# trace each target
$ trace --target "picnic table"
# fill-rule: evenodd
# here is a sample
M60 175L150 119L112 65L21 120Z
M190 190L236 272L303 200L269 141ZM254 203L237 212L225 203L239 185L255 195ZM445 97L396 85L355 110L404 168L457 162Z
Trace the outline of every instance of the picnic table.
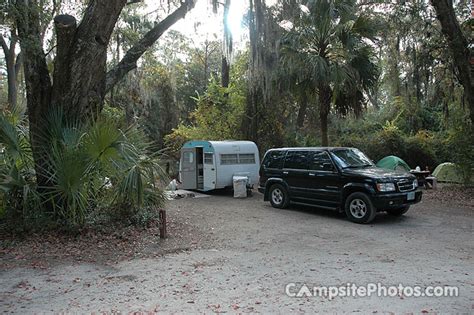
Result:
M421 171L415 170L410 170L410 173L416 176L418 183L419 186L423 186L427 189L431 187L428 185L427 177L430 175L430 171L425 170Z

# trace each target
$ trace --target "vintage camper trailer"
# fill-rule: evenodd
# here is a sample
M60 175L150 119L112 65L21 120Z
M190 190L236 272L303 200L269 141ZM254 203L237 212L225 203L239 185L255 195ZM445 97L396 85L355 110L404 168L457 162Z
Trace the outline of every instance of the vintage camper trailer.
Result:
M182 189L193 189L202 191L206 191L228 187L232 187L233 183L233 176L248 176L250 185L256 185L258 181L260 161L259 160L259 153L256 144L250 141L211 141L193 140L185 143L181 149L180 168L180 179Z

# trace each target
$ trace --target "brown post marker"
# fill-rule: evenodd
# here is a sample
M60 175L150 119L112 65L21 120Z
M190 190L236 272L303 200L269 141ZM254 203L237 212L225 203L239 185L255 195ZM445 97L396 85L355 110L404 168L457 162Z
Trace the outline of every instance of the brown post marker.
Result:
M159 222L160 238L162 239L166 238L167 231L166 226L166 210L162 209L160 209L159 212Z

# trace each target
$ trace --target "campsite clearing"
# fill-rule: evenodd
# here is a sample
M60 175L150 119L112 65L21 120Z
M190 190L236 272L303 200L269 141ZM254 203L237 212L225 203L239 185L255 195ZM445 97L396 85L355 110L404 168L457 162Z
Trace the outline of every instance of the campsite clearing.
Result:
M0 309L7 312L24 313L39 312L158 311L183 313L194 311L202 313L221 312L239 313L254 312L317 312L406 313L468 313L472 311L474 293L472 280L474 272L472 233L474 204L469 200L456 197L462 204L454 204L437 197L437 191L427 191L423 202L414 206L404 217L396 218L380 213L370 226L353 224L335 212L299 206L284 210L275 209L263 201L259 192L249 199L234 199L229 195L216 193L208 198L187 198L169 202L168 215L171 220L186 223L186 230L181 225L169 230L170 238L141 250L144 255L136 255L111 264L58 261L44 268L11 266L1 271ZM331 300L317 297L294 298L284 295L285 285L293 281L310 285L342 285L348 282L360 285L379 282L383 285L454 286L459 287L459 296L434 298L422 297L337 297ZM2 262L6 260L8 255L2 255ZM15 253L28 256L33 253ZM148 238L158 237L150 234Z

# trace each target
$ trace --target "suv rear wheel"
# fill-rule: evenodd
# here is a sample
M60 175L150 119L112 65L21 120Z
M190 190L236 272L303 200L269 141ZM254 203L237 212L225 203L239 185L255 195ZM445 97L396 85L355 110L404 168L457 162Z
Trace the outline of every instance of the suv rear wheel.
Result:
M369 223L374 219L376 214L376 210L367 194L360 192L351 193L347 198L345 202L345 211L347 216L352 222L359 223Z
M275 184L270 187L269 193L269 197L271 205L276 208L285 208L288 206L289 202L289 198L288 193L284 187L279 184Z
M409 210L410 206L405 206L403 207L402 207L394 209L389 209L388 208L387 213L393 216L401 216L407 212Z

